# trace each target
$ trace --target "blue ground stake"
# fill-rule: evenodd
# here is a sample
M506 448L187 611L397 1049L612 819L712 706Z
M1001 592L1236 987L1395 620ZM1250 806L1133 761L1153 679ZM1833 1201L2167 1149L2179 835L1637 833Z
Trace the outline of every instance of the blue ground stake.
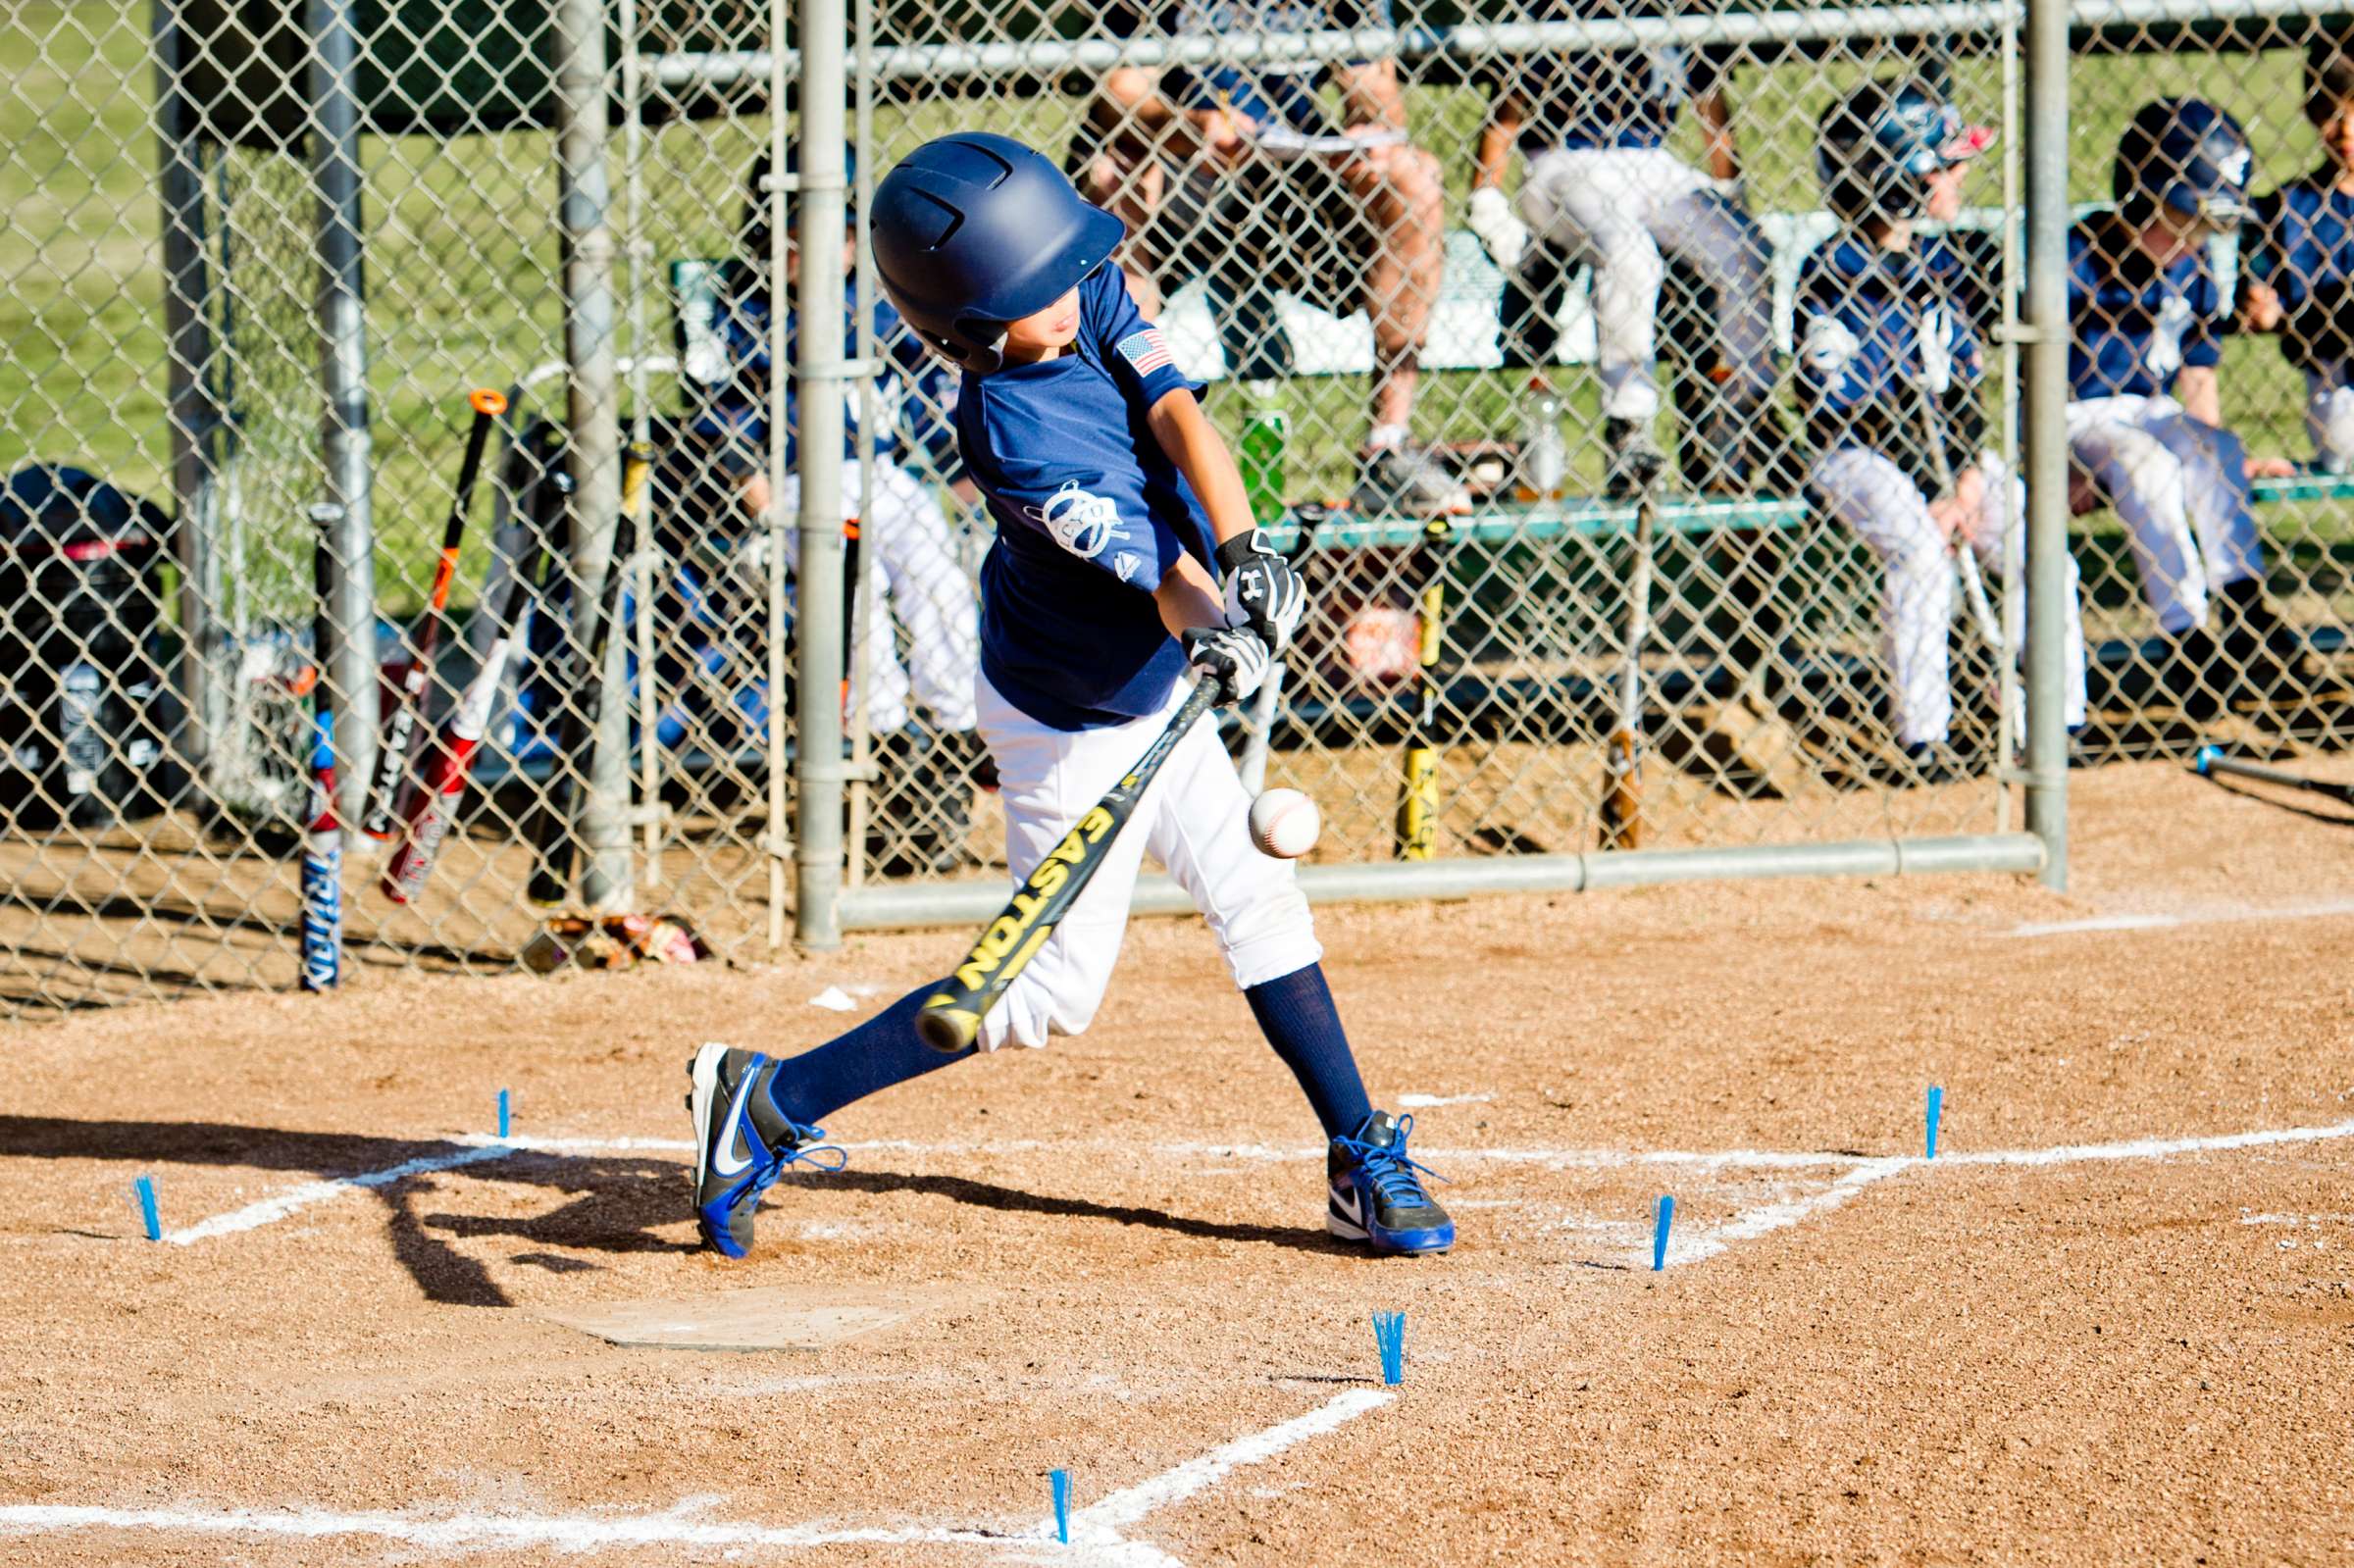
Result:
M1673 1196L1663 1194L1658 1199L1653 1246L1653 1268L1655 1272L1664 1269L1674 1206Z
M151 1176L141 1174L132 1184L146 1239L157 1242L162 1237L155 1186Z
M1402 1311L1377 1311L1372 1314L1372 1322L1379 1353L1385 1387L1402 1385L1405 1360L1404 1342L1405 1315Z
M1936 1159L1943 1093L1941 1087L1930 1086L1926 1092L1925 1133L1925 1159L1932 1160Z
M509 1138L511 1122L510 1113L510 1092L502 1087L497 1096L497 1137L502 1140Z
M1069 1471L1057 1469L1050 1472L1050 1481L1057 1541L1067 1545L1069 1540L1068 1527L1070 1492Z

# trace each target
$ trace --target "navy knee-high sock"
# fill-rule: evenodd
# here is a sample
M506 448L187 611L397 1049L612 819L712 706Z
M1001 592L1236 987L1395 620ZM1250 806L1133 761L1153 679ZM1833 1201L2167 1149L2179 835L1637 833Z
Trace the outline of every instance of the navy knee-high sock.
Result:
M937 981L918 987L877 1015L813 1050L780 1061L767 1089L778 1112L803 1126L813 1126L836 1110L880 1090L978 1054L974 1048L947 1055L921 1042L913 1024L924 998L938 988Z
M1355 1133L1371 1113L1371 1106L1320 965L1314 963L1293 973L1245 989L1244 995L1271 1046L1297 1077L1329 1138Z

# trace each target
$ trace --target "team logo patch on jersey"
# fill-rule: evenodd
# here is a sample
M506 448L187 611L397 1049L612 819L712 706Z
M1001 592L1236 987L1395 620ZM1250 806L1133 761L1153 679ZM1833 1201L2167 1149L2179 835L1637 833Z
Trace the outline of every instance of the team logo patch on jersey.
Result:
M1174 364L1173 356L1164 337L1157 328L1149 327L1122 339L1115 345L1122 357L1128 360L1139 375L1147 375Z
M1864 346L1854 332L1835 317L1824 314L1815 316L1807 322L1799 351L1813 371L1826 379L1842 375Z
M1114 501L1080 488L1076 481L1067 481L1041 507L1024 507L1024 513L1045 527L1058 544L1081 559L1094 559L1108 545L1117 531L1118 515Z

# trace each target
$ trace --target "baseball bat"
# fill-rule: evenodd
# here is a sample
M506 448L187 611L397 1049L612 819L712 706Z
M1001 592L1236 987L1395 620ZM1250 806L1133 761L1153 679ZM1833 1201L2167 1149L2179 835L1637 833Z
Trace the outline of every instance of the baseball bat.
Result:
M1605 773L1600 804L1601 848L1620 850L1638 849L1642 839L1642 653L1650 633L1649 603L1653 586L1659 470L1655 465L1645 476L1638 502L1631 575L1614 722L1605 752Z
M2307 778L2279 769L2227 757L2215 744L2201 746L2194 756L2192 769L2202 777L2233 776L2314 793L2343 804L2354 805L2354 785Z
M300 987L305 991L322 992L337 986L342 939L340 897L342 836L333 802L336 779L330 684L325 675L327 651L331 638L333 539L345 513L340 504L321 503L310 508L317 533L314 542L314 633L312 787L299 877L301 911Z
M1255 796L1263 787L1273 729L1287 669L1284 649L1276 649L1268 677L1254 699L1240 776L1246 790ZM1293 544L1284 554L1295 565L1305 558L1311 547L1314 531L1330 516L1330 509L1320 503L1306 503L1293 510L1299 532Z
M1204 678L1197 685L1132 768L1067 833L1040 862L947 980L920 1006L915 1025L924 1043L947 1054L972 1045L989 1009L1040 950L1100 867L1148 787L1184 736L1224 695L1220 683Z
M461 801L472 765L502 685L518 611L524 602L528 572L512 574L482 667L467 687L444 734L429 747L427 756L411 781L400 813L400 838L379 885L390 902L412 903L430 874Z
M426 613L412 656L403 670L389 732L362 818L362 833L382 840L392 834L396 799L432 672L433 657L456 571L460 545L490 430L508 405L503 394L488 388L477 388L468 395L473 413L450 510L446 520Z
M570 832L578 780L588 771L588 750L604 702L603 667L626 563L636 549L636 529L650 472L651 455L644 446L633 443L625 452L621 514L617 524L611 562L597 599L584 623L576 609L565 673L566 706L557 743L554 768L534 814L529 836L536 850L536 865L526 892L532 902L544 906L560 904L569 889L578 852L578 836Z
M1998 700L2014 746L2024 744L2025 723L2023 695L2012 666L2012 652L1986 593L1971 543L1965 537L1951 541L1965 597L1980 638L1997 659ZM1944 438L1943 425L1927 387L1918 379L1912 382L1924 439L1928 447L1934 478L1942 495L1954 495L1954 477Z
M1434 854L1438 796L1436 733L1438 699L1437 668L1443 651L1448 558L1454 535L1452 524L1442 516L1425 522L1420 551L1422 582L1419 605L1415 706L1408 730L1394 830L1399 858L1410 861L1429 860Z

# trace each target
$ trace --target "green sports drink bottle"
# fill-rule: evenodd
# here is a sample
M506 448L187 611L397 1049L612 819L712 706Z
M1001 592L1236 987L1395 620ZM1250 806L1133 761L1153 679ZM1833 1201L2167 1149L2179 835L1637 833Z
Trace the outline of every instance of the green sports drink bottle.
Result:
M1281 383L1270 379L1246 382L1248 408L1239 442L1238 467L1254 521L1263 528L1280 522L1285 514L1285 451L1288 435L1288 417L1283 403Z

